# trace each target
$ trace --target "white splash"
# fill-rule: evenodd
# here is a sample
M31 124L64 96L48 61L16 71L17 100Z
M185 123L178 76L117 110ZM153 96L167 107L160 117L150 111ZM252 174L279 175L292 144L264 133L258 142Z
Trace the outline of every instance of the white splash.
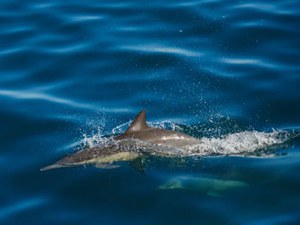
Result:
M88 148L97 147L101 145L105 145L109 142L111 142L112 138L103 136L102 131L101 129L98 129L96 134L89 136L87 134L83 134L83 139L81 140L81 144L84 148Z
M225 155L245 155L253 153L257 151L265 149L270 148L283 144L290 139L289 133L284 131L263 132L253 131L245 131L242 132L224 135L219 138L203 138L199 139L199 144L194 145L186 147L187 153L185 154L196 155Z
M163 129L167 129L169 130L176 131L174 130L178 131L182 130L182 128L173 122L171 121L165 120L165 121L153 123L147 123L152 127Z
M125 132L129 127L130 125L133 121L131 119L131 121L121 124L114 128L113 128L111 133L114 135L116 134L120 134Z

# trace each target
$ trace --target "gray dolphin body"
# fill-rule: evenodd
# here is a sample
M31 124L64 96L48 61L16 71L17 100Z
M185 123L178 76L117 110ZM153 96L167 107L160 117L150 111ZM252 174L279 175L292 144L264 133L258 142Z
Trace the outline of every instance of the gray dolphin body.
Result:
M158 187L158 189L163 190L180 189L182 190L197 191L205 193L208 195L216 197L221 197L223 192L224 193L229 190L233 189L244 188L250 186L246 183L241 181L233 180L226 180L209 177L207 177L200 175L199 176L193 175L184 175L180 176L177 176L170 179Z
M180 154L180 150L185 146L199 144L199 140L190 136L174 131L149 127L146 122L146 115L145 111L141 111L137 116L126 132L121 135L116 137L109 143L102 146L86 149L64 158L56 162L55 164L42 168L41 171L58 168L93 164L100 168L114 168L119 166L114 165L115 162L128 161L132 161L138 159L143 155L154 154L161 156L174 156Z

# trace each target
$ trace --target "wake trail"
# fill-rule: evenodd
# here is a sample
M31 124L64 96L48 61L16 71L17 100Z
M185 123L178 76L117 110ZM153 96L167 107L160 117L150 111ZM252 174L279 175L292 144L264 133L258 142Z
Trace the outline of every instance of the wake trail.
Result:
M231 133L217 137L206 137L198 138L198 143L191 145L186 145L179 148L170 147L161 145L148 143L138 140L136 140L134 146L130 140L129 144L125 147L132 148L132 151L139 151L143 153L159 156L170 157L206 156L220 155L233 156L250 156L267 157L274 156L274 152L282 148L289 146L291 140L300 137L300 132L288 130L274 130L271 132L261 132L253 130L255 131L244 131L233 133ZM89 137L85 134L82 143L85 147L97 147L105 145L116 144L117 142L111 137L103 136L99 133ZM151 124L153 127L166 128L172 130L180 129L180 126L168 121L163 123ZM130 122L122 124L112 130L112 135L115 135L124 131ZM122 145L127 145L123 141Z
M208 155L249 155L254 154L258 151L271 150L271 149L275 150L280 148L286 143L295 137L295 135L286 131L261 132L255 131L243 131L245 132L234 133L225 135L218 138L203 138L199 139L199 143L195 145L185 147L186 153L184 154L191 155L197 155L201 156ZM299 134L296 135L299 136Z

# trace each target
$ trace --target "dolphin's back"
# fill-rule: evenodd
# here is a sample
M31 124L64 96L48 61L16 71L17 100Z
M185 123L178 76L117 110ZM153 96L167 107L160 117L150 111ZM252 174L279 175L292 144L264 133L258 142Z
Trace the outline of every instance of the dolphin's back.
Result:
M159 129L160 128L146 128L148 129L141 130L134 132L126 132L123 134L115 138L116 140L129 139L135 139L160 145L166 145L172 147L182 147L187 145L191 145L199 143L199 140L185 134L179 133L175 131Z
M179 133L175 131L167 130L156 128L149 127L146 121L146 115L145 111L141 111L136 117L131 125L125 133L115 138L115 140L132 139L137 139L141 141L148 142L155 144L161 145L165 145L169 147L174 147L179 148L184 146L191 145L199 143L199 140L185 134Z

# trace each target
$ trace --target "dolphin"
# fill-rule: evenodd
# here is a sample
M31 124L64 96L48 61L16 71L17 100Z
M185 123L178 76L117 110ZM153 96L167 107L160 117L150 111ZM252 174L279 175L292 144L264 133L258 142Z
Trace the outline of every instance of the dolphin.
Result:
M174 131L151 127L146 122L146 111L141 111L136 117L128 129L122 134L114 138L108 143L95 147L82 150L72 155L67 156L53 164L40 169L42 171L58 168L85 165L90 165L92 164L99 168L105 168L109 169L118 167L118 165L114 165L114 163L124 161L132 161L136 160L138 166L140 168L142 156L149 154L154 154L162 156L167 156L180 155L183 147L199 143L199 140L188 135Z
M161 190L171 190L176 189L192 191L201 192L205 193L208 195L215 197L219 197L223 196L221 194L231 189L244 188L250 186L246 183L241 181L233 180L227 180L209 177L198 176L192 175L194 176L188 175L181 175L183 176L178 176L171 178L164 183L159 186L158 189Z

